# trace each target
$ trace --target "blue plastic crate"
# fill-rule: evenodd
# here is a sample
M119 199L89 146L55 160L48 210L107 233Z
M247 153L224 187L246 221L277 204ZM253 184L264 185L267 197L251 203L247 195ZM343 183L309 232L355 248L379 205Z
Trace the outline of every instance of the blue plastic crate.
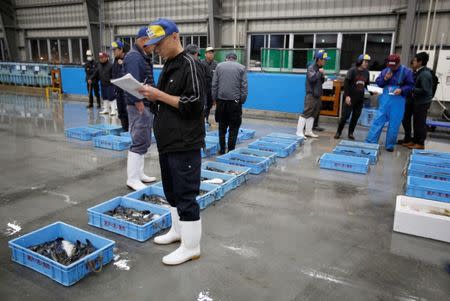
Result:
M426 150L413 149L412 152L412 154L417 155L421 155L433 157L444 158L450 159L450 152L440 152L436 151Z
M259 174L265 171L268 172L270 164L270 159L268 158L251 156L247 155L242 155L237 153L233 153L228 153L217 157L217 162L227 163L233 165L241 166L250 167L250 173L255 174Z
M363 158L343 155L330 153L326 153L321 156L320 161L320 168L336 170L344 171L348 172L366 174L369 169L369 158Z
M361 115L358 121L359 124L363 126L370 127L372 124L375 118L377 111L377 109L373 109L363 108Z
M171 226L171 217L169 209L164 207L125 197L117 197L113 199L102 203L87 210L89 223L90 225L110 231L138 241L142 242L147 240L162 230ZM141 210L149 210L153 213L161 215L160 217L143 225L139 225L131 222L115 218L111 216L104 214L107 211L114 209L119 206Z
M380 148L379 144L372 143L368 143L356 141L345 140L341 140L338 145L341 146L355 147L369 149L377 150L377 152Z
M142 201L148 203L145 201L141 200L141 197L145 194L148 196L156 195L157 196L165 198L165 193L164 195L163 187L161 186L150 185L143 189L129 193L130 194L125 195L125 197ZM167 205L158 205L163 207L170 208L170 204L167 203Z
M246 148L238 148L230 152L233 153L238 153L240 154L253 156L260 157L269 158L271 164L276 164L277 154L276 152L264 151L256 149L249 148L245 147Z
M292 140L280 138L276 138L267 136L264 136L257 140L272 143L276 143L286 145L290 145L293 143L295 143L295 140Z
M236 175L237 179L237 185L240 186L240 185L248 180L248 176L250 172L250 168L246 167L237 166L224 163L218 162L207 161L202 163L202 169L207 170L210 168L214 170L211 171L219 172L227 174L231 174Z
M206 135L205 138L205 143L216 144L218 148L219 146L219 137L217 136L210 136Z
M240 134L242 134L242 140L249 140L254 138L255 137L256 131L254 130L242 128L240 128L239 131Z
M199 205L201 210L205 209L208 206L213 203L213 202L222 198L222 196L219 190L219 185L208 184L206 183L201 183L200 186L200 190L202 190L209 191L203 195L199 196L197 196L196 200ZM154 186L163 188L162 183L163 182L158 182L154 184Z
M90 267L98 270L104 265L108 264L113 258L113 249L116 242L61 222L57 222L12 240L8 244L12 252L12 260L36 271L63 285L68 286L72 285L83 278L92 271ZM54 240L59 237L63 237L64 239L74 243L78 240L84 243L88 238L96 249L96 251L67 266L61 264L55 261L28 249L30 247Z
M295 135L283 133L274 132L267 135L265 136L268 137L276 138L280 139L291 140L295 141L300 145L302 145L304 142L304 137L300 137Z
M420 177L408 176L406 190L406 195L409 196L427 199L443 202L450 203L450 187L449 182L423 178Z
M131 135L130 132L122 132L121 131L120 136L125 137L127 137L131 139Z
M205 144L205 148L202 148L201 150L201 154L202 158L213 156L217 154L218 150L219 149L217 144L213 143L206 142Z
M92 140L93 137L99 136L103 134L103 131L97 129L86 127L77 127L73 128L70 128L65 130L65 136L68 138L81 140L86 141Z
M369 149L358 148L354 147L337 146L333 149L333 153L338 154L350 156L354 156L358 157L369 158L369 163L373 165L377 163L378 157L378 151Z
M93 143L95 147L113 150L120 151L126 150L130 148L131 142L131 138L127 137L111 135L104 135L102 136L98 136L93 138Z
M237 176L233 175L216 172L214 172L202 169L201 172L201 177L204 178L208 179L208 180L216 178L220 179L224 181L223 183L218 185L219 187L219 192L222 198L229 191L238 187L237 182Z
M278 157L284 158L288 156L295 151L295 150L297 146L297 142L293 141L289 144L278 143L274 142L269 142L261 140L258 140L253 142L248 145L249 148L261 150L265 151L276 152Z
M120 135L121 132L123 132L123 130L122 126L117 125L103 124L95 124L93 125L89 125L89 127L90 127L102 130L104 135Z
M444 168L450 169L450 158L441 157L435 156L412 154L410 157L410 161L411 163L415 163L427 165L435 167Z
M408 176L420 177L437 180L450 182L450 167L449 169L441 168L436 167L430 168L430 166L416 163L411 163L408 167Z
M239 132L237 136L236 144L239 144L243 142L245 134ZM219 137L219 135L218 131L210 131L206 133L206 137ZM228 139L229 134L227 131L226 136L226 144Z

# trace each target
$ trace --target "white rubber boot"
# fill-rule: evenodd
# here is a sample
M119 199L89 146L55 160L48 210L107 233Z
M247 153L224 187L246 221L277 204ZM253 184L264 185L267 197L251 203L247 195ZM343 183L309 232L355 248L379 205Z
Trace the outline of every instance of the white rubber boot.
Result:
M118 101L114 100L110 102L111 109L110 114L110 116L114 116L117 115L117 102Z
M140 170L139 177L140 175L140 180L145 183L151 183L156 181L156 178L145 175L144 171L145 163L145 155L141 155L140 161L141 160Z
M172 224L170 229L166 234L158 236L154 238L154 243L162 245L165 245L180 241L181 239L179 220L179 217L178 212L176 207L170 207L171 218Z
M102 111L99 112L99 114L109 114L110 112L110 101L106 100L103 101L103 106L104 106Z
M134 190L139 190L143 189L147 187L145 184L141 182L140 177L141 155L138 154L130 151L128 151L127 170L127 181L126 183L128 187Z
M180 221L181 243L180 247L173 252L168 255L163 257L162 262L167 265L178 265L190 260L195 260L200 258L200 249L201 231L202 233L201 224L201 220L196 221Z
M313 125L314 121L314 119L315 118L311 117L307 119L306 120L306 125L305 136L314 138L318 138L319 136L312 132Z
M306 122L306 119L304 117L300 116L299 116L297 128L296 134L298 137L302 137L305 138L304 134L304 130Z

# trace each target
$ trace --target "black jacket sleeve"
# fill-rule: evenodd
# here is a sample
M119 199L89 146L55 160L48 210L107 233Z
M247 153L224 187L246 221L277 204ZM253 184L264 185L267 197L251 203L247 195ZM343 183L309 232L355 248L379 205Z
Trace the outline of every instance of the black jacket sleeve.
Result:
M185 83L183 91L181 93L179 103L179 111L183 118L190 119L194 119L198 117L202 114L204 104L205 92L205 78L204 69L201 64L201 62L195 59L188 55L185 55L184 58L186 61L186 67L184 70L185 74L184 75Z

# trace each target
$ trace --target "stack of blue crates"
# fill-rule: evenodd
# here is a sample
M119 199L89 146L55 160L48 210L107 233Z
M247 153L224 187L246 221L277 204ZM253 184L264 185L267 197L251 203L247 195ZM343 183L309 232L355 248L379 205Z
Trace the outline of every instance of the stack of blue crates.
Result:
M409 196L421 198L450 203L450 153L424 150L413 150L409 160L409 165L407 169L407 176L406 195Z

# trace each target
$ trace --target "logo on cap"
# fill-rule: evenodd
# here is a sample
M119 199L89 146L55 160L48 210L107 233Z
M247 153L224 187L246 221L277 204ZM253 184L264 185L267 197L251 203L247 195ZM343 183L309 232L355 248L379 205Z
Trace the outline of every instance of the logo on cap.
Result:
M164 36L166 33L163 27L159 25L150 25L147 30L147 34L150 39L155 39Z

